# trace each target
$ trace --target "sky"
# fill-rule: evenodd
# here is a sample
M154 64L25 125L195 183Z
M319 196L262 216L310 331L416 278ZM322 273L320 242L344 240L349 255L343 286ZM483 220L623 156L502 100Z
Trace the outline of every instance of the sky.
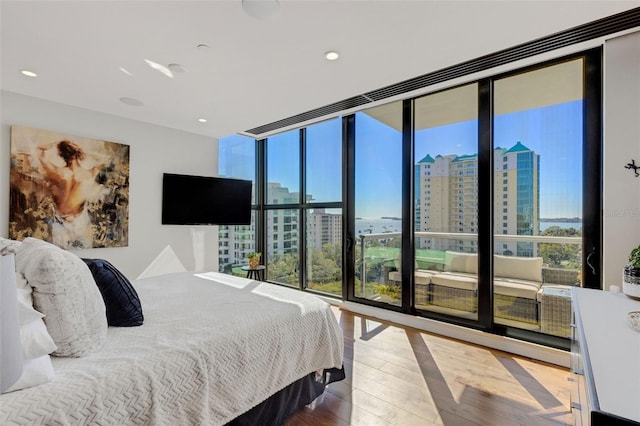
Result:
M582 217L582 100L566 103L496 116L494 124L494 146L509 149L519 141L540 155L540 218ZM356 116L356 217L370 218L388 216L401 217L401 151L402 141L400 132L359 111ZM313 195L314 201L341 201L341 120L335 119L311 126L307 129L307 177L308 193ZM477 154L477 120L472 120L418 131L416 135L415 157L417 162L429 153L432 157L449 154L464 155ZM278 182L292 192L299 191L299 168L298 131L294 130L269 138L267 158L269 182ZM240 135L222 139L220 158L220 175L252 179L254 160L253 141ZM242 159L229 164L228 158Z

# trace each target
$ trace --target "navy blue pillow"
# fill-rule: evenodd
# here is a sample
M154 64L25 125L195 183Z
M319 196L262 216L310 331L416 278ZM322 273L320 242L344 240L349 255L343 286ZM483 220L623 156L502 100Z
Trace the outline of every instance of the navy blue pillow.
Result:
M83 259L89 268L92 274L102 296L106 307L106 315L109 326L129 327L142 325L144 320L140 300L135 290L128 279L117 269L107 261L102 259Z

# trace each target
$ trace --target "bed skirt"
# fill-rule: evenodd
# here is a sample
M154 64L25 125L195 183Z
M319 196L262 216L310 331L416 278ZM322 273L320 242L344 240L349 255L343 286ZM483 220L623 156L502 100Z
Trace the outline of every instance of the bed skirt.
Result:
M324 392L325 386L333 382L343 380L345 376L344 368L334 369L325 369L322 376L318 377L316 373L312 373L296 381L270 397L247 412L241 415L227 424L227 426L239 426L270 425L277 426L282 424L293 414L312 402Z

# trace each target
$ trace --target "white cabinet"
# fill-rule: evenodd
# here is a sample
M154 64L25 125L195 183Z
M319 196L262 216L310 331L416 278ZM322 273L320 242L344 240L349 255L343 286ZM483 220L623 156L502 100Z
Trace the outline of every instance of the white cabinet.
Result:
M640 310L640 302L621 294L615 294L591 289L573 288L572 300L574 327L572 335L572 351L571 358L572 382L571 399L575 425L640 425L640 333L635 331L627 323L627 312Z

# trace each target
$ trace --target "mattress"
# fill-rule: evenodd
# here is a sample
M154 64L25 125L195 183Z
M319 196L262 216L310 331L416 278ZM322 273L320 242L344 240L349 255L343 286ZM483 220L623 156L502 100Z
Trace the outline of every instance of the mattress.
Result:
M144 326L128 328L109 327L107 343L100 351L84 358L53 358L56 377L53 381L39 386L2 395L0 399L0 425L44 424L92 424L217 425L226 423L265 400L271 395L310 373L342 366L343 345L342 332L328 304L315 296L280 286L217 273L177 273L133 281L145 314Z

